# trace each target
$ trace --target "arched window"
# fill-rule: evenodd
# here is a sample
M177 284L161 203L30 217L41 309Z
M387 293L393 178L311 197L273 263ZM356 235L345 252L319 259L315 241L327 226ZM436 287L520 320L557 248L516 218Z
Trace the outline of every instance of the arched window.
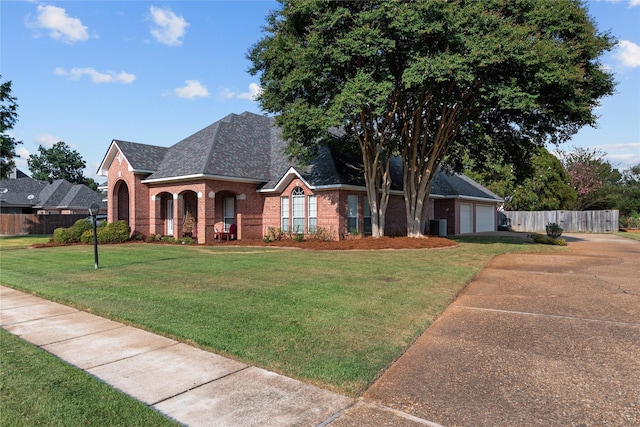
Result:
M304 190L300 187L295 187L291 193L292 199L292 231L295 233L305 233L305 203Z

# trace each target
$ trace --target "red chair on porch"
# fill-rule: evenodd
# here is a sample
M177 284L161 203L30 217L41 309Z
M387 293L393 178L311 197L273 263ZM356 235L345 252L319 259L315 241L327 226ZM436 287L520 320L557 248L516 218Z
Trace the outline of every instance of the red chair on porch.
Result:
M232 224L229 226L228 235L229 240L236 240L237 236L237 228L236 224Z

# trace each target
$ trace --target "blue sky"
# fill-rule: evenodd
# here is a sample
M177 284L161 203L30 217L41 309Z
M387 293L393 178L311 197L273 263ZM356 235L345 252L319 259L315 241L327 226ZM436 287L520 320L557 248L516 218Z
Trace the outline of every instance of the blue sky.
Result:
M261 112L253 97L259 91L258 78L248 74L249 63L245 56L248 49L262 37L261 28L269 11L279 6L275 1L28 1L3 0L0 4L0 72L3 81L12 80L12 94L18 98L19 119L11 134L24 143L18 146L18 168L29 174L26 158L31 154L37 154L40 145L48 148L58 141L63 141L80 153L87 164L85 176L104 181L95 174L113 138L163 146L170 146L230 113ZM561 149L570 150L574 145L608 152L607 160L620 169L640 163L640 0L600 1L589 0L586 5L601 31L610 31L620 42L619 48L603 57L603 62L615 73L618 85L616 94L603 100L598 110L600 116L598 129L585 128Z

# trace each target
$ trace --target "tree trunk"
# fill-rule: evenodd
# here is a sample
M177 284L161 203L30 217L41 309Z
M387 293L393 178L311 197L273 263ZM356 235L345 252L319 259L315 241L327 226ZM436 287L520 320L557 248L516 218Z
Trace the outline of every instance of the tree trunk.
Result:
M354 118L352 124L358 139L362 155L364 171L365 185L367 192L367 196L371 212L372 232L372 237L376 238L384 236L385 232L386 211L389 199L389 192L391 185L390 163L391 157L385 154L385 143L388 139L386 133L390 132L389 121L373 124L367 111L363 109L358 119ZM393 112L387 116L393 117Z

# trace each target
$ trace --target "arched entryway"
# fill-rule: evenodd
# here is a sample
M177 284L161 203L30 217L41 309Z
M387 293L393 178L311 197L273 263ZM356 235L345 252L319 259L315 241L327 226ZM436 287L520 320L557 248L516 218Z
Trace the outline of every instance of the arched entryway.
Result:
M232 227L232 226L237 224L236 215L236 194L226 191L222 191L217 193L216 194L216 199L215 214L216 222L215 226L217 231L221 231L227 234Z
M159 212L159 221L156 221L156 233L158 233L167 236L173 236L174 232L174 198L172 193L166 192L162 192L156 196L156 212Z
M123 181L119 181L116 185L114 189L114 198L115 204L114 208L115 220L117 221L121 220L129 224L129 209L130 203L129 196L129 192L127 184Z
M182 201L182 219L181 217L182 236L197 237L198 206L198 202L197 193L189 190L180 194Z

